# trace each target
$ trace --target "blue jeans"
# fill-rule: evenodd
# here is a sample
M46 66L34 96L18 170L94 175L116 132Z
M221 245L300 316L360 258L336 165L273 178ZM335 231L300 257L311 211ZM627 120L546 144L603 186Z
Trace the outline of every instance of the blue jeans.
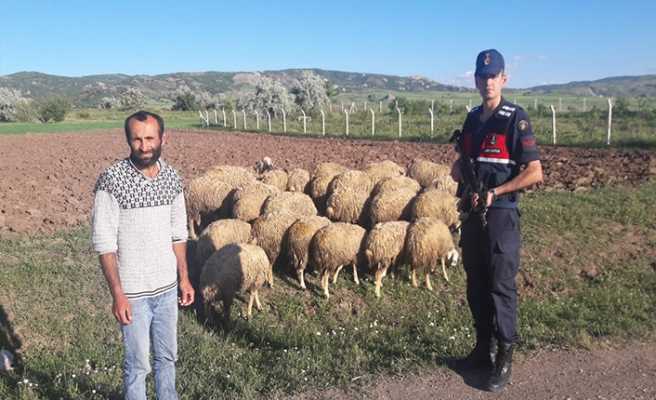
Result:
M125 399L132 400L146 400L146 388L145 379L150 370L150 348L153 352L153 366L155 374L155 384L157 399L162 400L177 399L177 393L175 387L175 362L177 358L177 290L173 289L154 297L129 300L132 314L132 320L130 324L121 326L122 331L125 356L123 374Z

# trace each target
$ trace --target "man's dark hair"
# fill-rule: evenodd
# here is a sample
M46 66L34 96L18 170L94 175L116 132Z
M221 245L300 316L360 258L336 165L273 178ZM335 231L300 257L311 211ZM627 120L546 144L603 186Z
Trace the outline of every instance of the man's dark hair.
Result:
M129 125L131 120L135 119L142 122L147 120L149 116L153 118L157 121L159 129L159 136L161 140L164 130L164 122L162 118L157 114L146 111L140 110L131 115L127 117L124 123L124 128L127 142L131 142L130 141L131 134Z

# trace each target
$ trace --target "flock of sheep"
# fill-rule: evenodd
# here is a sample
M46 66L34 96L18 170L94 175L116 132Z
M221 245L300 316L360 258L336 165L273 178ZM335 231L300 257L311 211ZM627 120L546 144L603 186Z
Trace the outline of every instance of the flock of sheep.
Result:
M301 288L306 289L304 271L309 264L318 271L324 296L329 297L329 281L335 282L342 267L352 267L354 282L359 285L358 267L367 268L375 277L375 295L379 297L383 279L390 268L402 263L410 266L412 286L417 287L417 274L422 274L427 288L432 291L430 276L441 265L443 276L448 281L445 264L456 265L459 256L451 233L460 222L455 194L456 184L449 176L449 167L424 160L414 160L406 169L390 161L372 163L362 170L350 170L336 163L321 163L311 172L299 168L288 171L273 168L271 160L267 158L256 164L255 171L236 166L216 166L189 182L186 192L190 236L197 241L190 269L192 277L198 282L204 303L209 307L221 301L225 320L229 319L231 305L238 292L249 293L247 315L251 317L253 302L261 310L258 291L266 283L273 287L273 269L291 268L296 272Z

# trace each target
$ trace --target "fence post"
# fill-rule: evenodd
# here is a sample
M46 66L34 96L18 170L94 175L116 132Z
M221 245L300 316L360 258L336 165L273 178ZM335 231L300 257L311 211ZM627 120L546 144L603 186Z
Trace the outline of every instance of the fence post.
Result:
M325 112L321 108L320 111L322 119L322 136L325 136Z
M364 101L363 108L363 110L365 113L368 107L368 102L366 101Z
M223 125L224 129L227 128L227 120L225 110L226 109L222 108L223 121Z
M432 108L429 108L430 117L430 121L431 131L430 129L431 134L430 136L432 139L434 132L434 112Z
M375 113L373 109L370 109L371 117L371 130L372 138L375 134Z
M206 124L203 116L202 111L199 110L198 113L199 111L200 122L201 120L201 126L205 126L205 124Z
M345 125L346 133L345 131L346 136L349 136L349 112L348 110L344 110L345 116Z
M284 109L285 108L281 108L281 110L283 118L283 133L286 133L287 129L286 120L286 113Z
M402 136L402 114L400 109L397 105L396 109L398 114L398 124L399 138L403 137Z
M379 112L382 113L382 101L379 101Z
M471 111L472 105L472 99L469 99L468 106L467 111L468 109L468 113L470 109Z
M538 101L537 97L535 98L534 99L534 110L537 111L538 107Z
M271 115L269 111L267 109L266 111L268 126L268 132L272 132Z
M554 106L552 105L550 105L550 106L552 113L552 125L553 141L553 145L555 145L557 144L557 140L556 121L556 110Z
M246 132L247 128L246 117L246 113L245 109L242 110L243 118L243 128Z
M332 103L330 101L329 104L329 112L332 113L333 111L332 107Z
M233 122L233 129L237 130L237 124L236 113L234 109L232 110Z
M561 112L563 111L562 102L562 98L559 98L559 104L558 111Z
M608 125L607 140L606 144L609 145L611 144L611 140L612 120L612 113L613 105L612 100L610 97L607 99L608 103Z
M306 114L302 108L301 110L300 110L303 115L302 117L303 121L303 132L304 134L307 133L306 124L307 118Z
M215 125L218 125L218 113L216 109L213 110L214 116L214 121Z
M211 126L210 125L209 114L209 112L206 108L205 114L205 118L207 127Z
M257 130L261 129L259 127L259 113L256 109L254 112L256 117L256 130Z

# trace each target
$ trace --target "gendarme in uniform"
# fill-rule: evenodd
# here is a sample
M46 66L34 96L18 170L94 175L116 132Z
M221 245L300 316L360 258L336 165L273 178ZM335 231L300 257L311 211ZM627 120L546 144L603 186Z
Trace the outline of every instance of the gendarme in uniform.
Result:
M465 155L474 160L475 172L483 184L490 192L491 202L486 214L487 226L483 226L480 218L470 217L463 222L461 238L464 265L467 277L467 297L475 325L477 340L477 346L468 358L478 362L483 361L482 353L488 365L491 357L493 377L500 363L510 362L512 355L512 345L518 340L517 327L517 289L515 280L520 264L520 214L518 209L519 193L511 188L523 188L521 179L516 179L523 171L522 167L539 159L536 142L527 113L520 107L500 97L500 103L484 117L484 106L475 107L469 112L463 126L459 144ZM498 97L506 78L503 71L503 57L494 50L487 50L480 53L477 62L477 86L482 94L484 103L495 98L485 91L491 85L498 85ZM507 375L491 383L492 390L501 390L511 375ZM532 169L526 176L531 185L542 178L541 166L537 165L540 175L535 175ZM500 360L496 352L496 342L501 353L509 358ZM489 81L503 79L501 84ZM464 195L459 187L459 197ZM463 203L472 199L462 198ZM502 184L505 190L501 193Z

